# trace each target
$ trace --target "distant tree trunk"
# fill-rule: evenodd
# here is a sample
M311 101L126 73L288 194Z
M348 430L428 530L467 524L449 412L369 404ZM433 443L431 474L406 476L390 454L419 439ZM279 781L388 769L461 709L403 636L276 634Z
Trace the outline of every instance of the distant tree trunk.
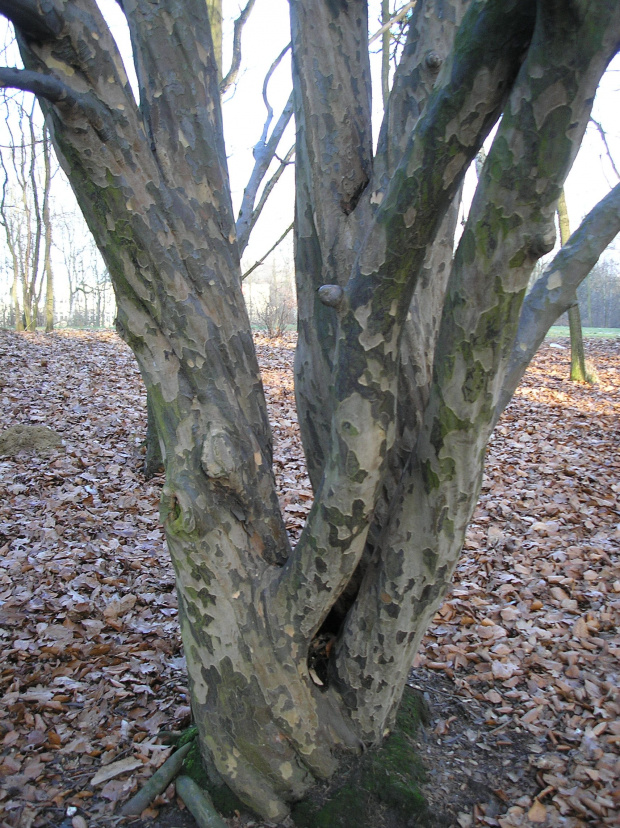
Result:
M43 152L45 176L44 181L43 206L43 219L45 240L44 245L44 266L46 291L45 298L45 329L48 333L54 330L54 284L52 262L52 225L50 209L51 179L50 146L49 131L44 127L43 134Z
M156 474L163 470L163 460L155 418L155 414L151 397L147 392L147 426L145 442L146 449L143 470L146 480L150 479Z
M24 318L20 307L19 296L19 281L17 268L15 268L12 284L11 293L13 303L15 318L15 327L16 331L20 332L24 330Z
M585 357L581 317L577 296L567 312L568 317L571 349L571 360L570 379L574 381L586 382L586 374ZM558 202L558 216L561 242L562 246L567 242L570 236L570 225L564 191L562 190Z
M581 315L576 291L574 301L568 309L569 328L571 348L571 359L570 380L580 382L594 382L594 376L586 364ZM564 190L562 190L558 202L558 215L561 243L563 247L570 239L570 225Z

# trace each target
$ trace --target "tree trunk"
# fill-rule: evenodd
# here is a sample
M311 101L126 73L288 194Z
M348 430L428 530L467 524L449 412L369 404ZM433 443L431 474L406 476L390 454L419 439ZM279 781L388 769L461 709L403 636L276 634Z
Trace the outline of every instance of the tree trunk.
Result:
M44 181L43 206L44 244L44 268L46 284L45 307L45 329L47 333L52 332L54 328L54 284L51 253L52 249L52 224L50 210L51 172L50 157L50 144L48 131L44 128L43 135L43 149L45 176Z
M586 382L587 373L586 369L585 354L580 309L577 301L568 310L569 329L571 348L571 359L570 380L580 382Z
M570 380L580 382L589 382L593 381L592 375L588 370L586 363L580 310L576 293L575 292L574 302L568 309L569 328L571 348L571 361ZM567 243L570 237L570 226L564 191L562 190L558 203L558 215L562 247Z
M94 0L27 1L40 28L20 32L25 69L17 80L41 94L58 154L111 274L117 299L119 331L136 353L166 467L160 515L174 566L193 711L205 764L221 775L242 800L271 821L284 818L290 803L336 769L339 749L354 751L380 741L392 722L417 645L449 583L478 494L486 445L502 395L529 275L537 258L552 248L557 198L583 135L596 86L618 40L620 10L602 1L577 3L572 15L560 4L502 0L472 0L457 32L461 3L439 0L418 3L375 157L372 152L366 5L363 1L291 0L296 143L296 256L300 317L296 365L300 423L316 498L296 549L289 547L275 489L266 405L241 290L241 273L223 141L216 60L203 0L186 0L155 8L148 0L125 0L140 84L140 105L134 101L119 54ZM465 172L501 114L502 118L453 262L449 262L455 217L453 209ZM357 583L336 626L324 686L316 687L308 667L308 648L357 574ZM425 61L431 31L438 58Z

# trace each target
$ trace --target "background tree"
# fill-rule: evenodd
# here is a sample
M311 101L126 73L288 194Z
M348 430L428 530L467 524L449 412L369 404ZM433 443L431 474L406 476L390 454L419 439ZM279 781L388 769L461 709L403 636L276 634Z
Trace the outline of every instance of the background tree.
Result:
M11 146L0 148L0 168L3 181L0 202L0 222L3 227L13 272L11 293L13 302L17 330L36 330L42 292L46 288L46 328L53 328L53 278L51 260L52 234L52 221L50 211L50 194L53 171L51 166L49 137L45 127L38 126L35 111L36 103L32 100L28 109L22 99L11 102L18 117L9 117L8 102L5 97L4 104L7 114L7 131L11 138Z
M578 293L579 302L584 312L584 324L589 327L620 328L620 272L615 261L606 257L597 263L588 277L579 288Z
M570 379L575 381L596 383L596 375L592 367L586 363L581 314L577 294L575 294L574 300L567 312L568 316L571 348L571 360ZM570 224L564 191L561 192L558 202L558 219L560 234L560 240L562 245L566 244L570 237Z
M116 290L119 331L135 352L148 392L167 470L160 512L176 574L180 620L203 759L256 811L275 820L318 779L334 773L339 749L378 743L390 727L419 641L449 583L478 494L490 431L528 361L518 337L531 324L528 343L545 334L545 308L570 279L584 279L584 260L597 256L619 229L620 216L613 198L592 218L585 239L577 231L561 251L562 263L523 301L533 263L554 246L556 202L585 130L596 87L620 40L620 8L603 0L471 0L428 0L415 5L375 153L372 145L367 10L364 1L291 0L297 191L295 226L299 327L296 379L300 423L316 498L296 549L289 547L275 491L266 408L241 289L240 253L230 197L219 102L219 75L204 0L178 0L158 6L144 0L124 0L140 87L136 102L114 42L94 0L0 0L0 8L16 25L25 69L1 69L0 83L33 91L42 102L59 156L108 267ZM501 117L454 260L447 259L454 222L450 210L469 164ZM308 673L308 648L319 632L332 636L317 685Z

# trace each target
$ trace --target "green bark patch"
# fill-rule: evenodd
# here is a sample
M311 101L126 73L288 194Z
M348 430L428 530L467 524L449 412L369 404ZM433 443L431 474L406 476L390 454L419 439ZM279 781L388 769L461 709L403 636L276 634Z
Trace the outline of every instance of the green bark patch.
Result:
M423 767L414 747L414 738L420 723L427 721L427 709L422 697L410 688L406 688L392 733L379 748L370 750L357 760L343 759L341 770L328 785L315 788L307 798L293 807L292 816L298 828L377 828L404 828L409 825L421 826L428 823L429 817L425 801L418 787L425 777Z

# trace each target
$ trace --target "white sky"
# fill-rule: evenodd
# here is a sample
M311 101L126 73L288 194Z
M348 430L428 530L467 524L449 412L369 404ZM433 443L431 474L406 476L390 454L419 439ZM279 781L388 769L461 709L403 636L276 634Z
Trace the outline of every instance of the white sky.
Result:
M260 137L265 116L262 94L263 79L269 66L290 39L287 0L258 0L243 33L243 63L237 87L226 95L223 108L230 177L234 205L237 209L253 164L252 148ZM617 181L605 157L605 152L597 130L589 127L583 146L567 181L565 189L572 229L576 228L583 217ZM292 165L281 180L255 229L243 263L248 266L270 247L292 220L294 176ZM620 108L618 104L618 89L620 85L620 58L617 58L603 80L592 115L604 126L614 156L620 167ZM287 55L273 77L269 89L269 97L274 110L274 124L288 96L291 87L290 74L290 59ZM107 18L122 53L130 56L129 41L123 16L114 0L97 0ZM225 27L224 36L224 72L227 68L232 37L232 23L244 0L224 0ZM371 33L378 29L379 0L370 0L371 10L369 14ZM294 128L291 124L280 146L279 154L283 156L294 141ZM279 254L291 256L292 241L290 235Z

